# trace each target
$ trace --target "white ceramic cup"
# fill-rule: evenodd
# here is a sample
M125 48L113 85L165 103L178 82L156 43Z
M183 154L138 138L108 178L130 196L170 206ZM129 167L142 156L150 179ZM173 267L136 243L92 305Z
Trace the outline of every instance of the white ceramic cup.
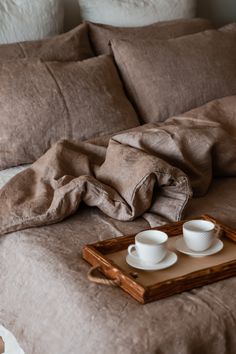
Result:
M154 264L159 262L163 260L166 255L167 251L167 245L168 235L162 231L154 230L148 230L138 233L135 237L135 244L130 245L128 248L128 253L134 257L134 250L136 250L137 256L143 261L150 264Z
M183 224L183 237L185 242L187 246L190 250L197 251L199 252L207 250L213 243L217 235L217 232L218 226L213 223L213 222L205 220L193 220L187 222Z

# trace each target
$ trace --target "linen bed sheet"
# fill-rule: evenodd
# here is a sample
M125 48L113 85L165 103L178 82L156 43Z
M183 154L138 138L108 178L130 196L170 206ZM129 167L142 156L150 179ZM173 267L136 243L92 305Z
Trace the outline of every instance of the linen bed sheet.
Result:
M45 227L30 229L1 237L0 246L0 322L13 333L26 353L31 354L49 353L54 354L90 354L94 352L104 354L142 354L146 352L152 354L193 354L197 353L234 354L236 346L235 330L236 326L236 277L142 306L119 288L101 286L90 283L86 277L89 266L81 258L82 247L86 244L125 234L135 233L149 227L146 221L140 218L132 222L121 222L110 218L95 208L83 207L80 212L61 223ZM190 217L206 212L236 228L235 212L236 208L236 178L215 179L207 195L190 201L185 215Z
M28 168L31 165L22 165L20 166L14 167L0 171L0 188L1 188L13 177L20 172Z
M89 267L81 258L82 247L86 244L121 235L135 233L150 227L147 221L140 217L132 221L124 222L112 219L96 208L90 208L81 205L79 211L73 216L57 224L15 232L0 237L0 322L13 333L26 353L33 354L49 353L54 354L90 354L94 352L104 354L142 354L146 352L152 354L193 354L197 353L234 354L236 346L235 330L236 326L236 277L142 306L118 288L100 286L90 283L86 276ZM196 216L205 212L236 228L236 177L223 177L213 180L205 197L191 199L186 206L186 217ZM232 133L235 126L235 98L229 97L209 104L201 110L201 120L224 122L224 130ZM186 113L184 121L179 117L170 118L169 122L181 125L189 124L199 116L199 109ZM232 152L232 164L236 160ZM6 208L9 201L5 198Z
M96 206L107 215L117 220L130 221L142 216L153 226L170 221L176 221L181 219L187 203L191 196L201 196L206 194L214 177L236 177L236 141L235 137L236 127L235 121L236 103L236 96L230 96L213 101L184 114L170 118L163 123L148 124L115 134L111 138L107 137L94 138L94 142L72 142L63 140L58 142L28 169L19 174L0 190L0 235L32 227L47 225L58 222L73 214L79 209L82 202L90 206Z

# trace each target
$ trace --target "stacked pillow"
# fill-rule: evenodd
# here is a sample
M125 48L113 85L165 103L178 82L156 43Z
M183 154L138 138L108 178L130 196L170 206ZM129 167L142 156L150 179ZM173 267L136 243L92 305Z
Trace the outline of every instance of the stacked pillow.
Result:
M110 46L110 41L116 39L126 39L136 43L141 40L146 41L151 39L156 40L161 39L161 40L179 37L184 35L191 34L203 31L212 28L211 22L205 19L196 18L194 19L186 19L167 21L158 22L147 26L139 27L116 27L107 25L88 22L89 30L89 35L94 51L96 55L113 53Z
M0 169L33 162L59 139L64 138L77 141L110 134L140 125L136 112L126 96L112 56L108 55L93 57L93 52L89 43L87 27L89 25L91 38L96 52L100 54L109 53L108 43L111 39L116 60L130 96L135 105L142 120L147 121L160 120L164 107L158 105L158 116L153 118L149 111L145 117L145 105L149 105L152 110L152 97L157 101L155 94L155 87L149 103L145 85L149 86L148 79L145 74L141 84L133 73L135 67L149 75L149 69L145 67L147 58L142 55L150 50L149 54L153 58L156 53L152 54L151 50L175 40L174 37L195 33L211 27L210 22L200 19L164 22L136 29L119 28L90 24L83 24L65 34L39 41L18 43L0 46L0 148ZM128 62L136 59L135 66L131 71L129 63L124 65L125 53L129 56L132 51L137 51L137 58L127 58ZM136 92L143 92L140 96L136 96ZM92 35L101 31L98 37ZM140 91L136 88L136 84L140 85ZM101 36L105 29L106 35ZM178 39L191 37L191 35ZM122 49L126 44L127 48Z
M43 60L68 61L84 60L93 56L93 52L90 45L88 37L87 24L82 24L74 29L64 34L59 35L45 39L41 40L33 41L27 41L15 43L10 44L0 45L0 60L26 58L38 58Z
M139 124L135 111L125 96L116 68L111 57L106 55L80 62L45 62L35 59L11 61L4 61L0 63L0 107L2 107L0 118L1 133L0 150L0 169L24 163L29 163L41 156L44 151L61 138L65 138L77 141L86 139L96 136L105 135L133 127Z
M0 45L0 60L26 58L38 58L44 60L56 60L60 61L79 60L83 60L89 58L93 56L93 52L90 45L88 37L87 24L81 24L81 25L66 33L56 36L47 38L42 40L32 41L28 41L9 44Z
M225 96L236 94L236 24L217 30L208 30L199 33L168 40L158 40L154 39L135 41L127 39L118 39L112 40L112 47L116 62L126 86L129 96L137 109L143 122L156 122L163 121L170 116L182 113L215 99Z
M126 97L113 60L110 56L106 56L85 60L93 55L88 39L87 26L83 24L66 34L40 41L19 43L0 46L0 148L0 169L32 162L42 155L53 143L62 138L77 140L83 140L97 136L109 134L139 125L137 116L132 106Z

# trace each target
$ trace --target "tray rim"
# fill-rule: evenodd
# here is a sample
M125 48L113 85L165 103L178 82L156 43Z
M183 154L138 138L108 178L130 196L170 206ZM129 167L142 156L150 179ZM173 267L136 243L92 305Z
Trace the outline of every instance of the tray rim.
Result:
M125 271L112 261L106 258L106 255L124 249L134 241L135 234L131 235L126 235L101 241L84 246L82 254L84 260L91 264L93 266L98 266L103 274L109 279L119 279L121 288L128 293L138 301L143 304L196 288L202 286L236 275L236 259L225 263L189 273L186 275L151 285L147 286L142 285L127 272ZM201 219L209 220L217 223L221 228L224 233L224 235L236 243L236 231L226 225L223 224L215 218L207 214L203 214L203 215L172 223L153 228L155 230L163 230L168 233L169 237L176 236L181 232L179 230L186 220ZM114 252L109 252L110 249Z

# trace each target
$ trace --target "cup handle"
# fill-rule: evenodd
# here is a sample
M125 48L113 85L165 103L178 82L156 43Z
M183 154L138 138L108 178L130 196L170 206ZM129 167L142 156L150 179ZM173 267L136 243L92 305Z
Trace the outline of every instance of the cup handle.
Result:
M216 237L219 238L222 236L223 231L219 225L217 224L215 224L215 229Z
M135 249L135 244L132 244L128 246L128 253L131 255L133 255L132 252L133 249Z

